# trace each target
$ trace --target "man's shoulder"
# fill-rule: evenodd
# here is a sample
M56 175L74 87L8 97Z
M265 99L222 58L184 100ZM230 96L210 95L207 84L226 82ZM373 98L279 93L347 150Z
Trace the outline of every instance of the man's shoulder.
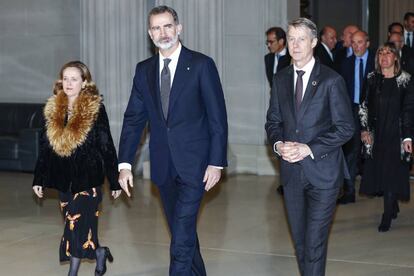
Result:
M146 66L155 62L156 62L159 56L160 55L156 54L146 59L139 62L138 62L137 66Z
M292 75L293 69L293 65L288 65L280 70L275 74L275 78L278 80L282 80L288 78L290 78Z
M195 62L202 62L213 61L213 59L205 54L192 50L189 49L183 46L182 48L182 52L180 56L181 58L181 55L191 57L192 61Z
M330 67L326 65L319 63L319 68L320 72L319 73L320 77L326 80L330 80L335 81L341 78L342 78L340 74Z

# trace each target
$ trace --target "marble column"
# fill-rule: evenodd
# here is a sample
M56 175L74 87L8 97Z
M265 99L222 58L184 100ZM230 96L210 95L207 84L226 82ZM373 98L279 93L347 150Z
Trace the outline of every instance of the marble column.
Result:
M123 116L130 94L135 67L137 62L143 60L151 55L150 51L146 20L147 16L147 9L149 1L123 0L81 0L81 58L89 67L92 73L93 78L104 97L104 101L110 121L111 130L116 147L118 146L120 133L122 125Z

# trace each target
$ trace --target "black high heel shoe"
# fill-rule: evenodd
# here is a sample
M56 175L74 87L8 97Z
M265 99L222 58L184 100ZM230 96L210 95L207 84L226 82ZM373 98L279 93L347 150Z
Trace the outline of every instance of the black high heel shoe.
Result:
M391 224L391 220L392 220L391 216L385 216L383 213L382 218L380 225L378 227L378 231L381 232L385 232L389 231Z
M114 259L108 247L102 247L104 250L104 261L102 270L95 269L95 276L101 276L105 274L107 269L106 263L106 259L107 260L112 263Z

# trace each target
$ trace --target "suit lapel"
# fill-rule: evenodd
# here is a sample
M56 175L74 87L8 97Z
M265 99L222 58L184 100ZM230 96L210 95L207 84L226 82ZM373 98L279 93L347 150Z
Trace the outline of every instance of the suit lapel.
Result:
M285 88L285 92L286 90L288 94L287 97L289 100L287 101L292 114L293 114L294 117L296 117L295 105L296 105L295 101L294 88L293 81L294 83L294 74L293 65L290 65L289 69L288 70L287 81L285 81L286 86Z
M320 65L318 61L316 61L308 82L307 85L304 96L297 115L297 120L300 120L304 115L308 106L316 92L316 88L318 87L319 81Z
M169 108L169 113L170 113L176 102L181 93L182 93L184 84L188 82L186 80L191 72L191 59L192 55L190 50L182 46L181 52L178 61L177 66L174 77L170 93Z
M149 88L153 101L155 107L157 111L157 113L164 121L164 118L162 112L161 104L160 99L160 94L159 73L159 56L157 53L152 59L149 65L147 72L147 79Z

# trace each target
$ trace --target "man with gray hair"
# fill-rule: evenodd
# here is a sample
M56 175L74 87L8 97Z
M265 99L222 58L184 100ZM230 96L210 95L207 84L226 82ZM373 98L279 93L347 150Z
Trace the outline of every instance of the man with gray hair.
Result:
M267 117L267 121L265 126L269 140L273 145L274 151L280 158L280 175L281 181L284 186L284 199L300 272L304 276L320 276L325 274L328 235L336 205L336 200L344 177L349 176L341 146L351 138L354 132L354 125L350 102L343 78L333 70L323 65L313 57L313 49L317 43L317 28L313 22L305 18L300 18L291 22L288 27L287 38L289 52L294 63L284 70L275 75Z

